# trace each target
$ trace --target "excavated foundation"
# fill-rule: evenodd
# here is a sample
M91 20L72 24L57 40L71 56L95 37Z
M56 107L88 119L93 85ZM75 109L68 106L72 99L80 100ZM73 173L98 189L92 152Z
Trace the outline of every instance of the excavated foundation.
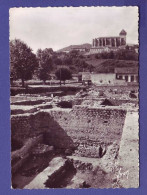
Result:
M37 112L14 115L11 118L11 132L13 140L19 140L21 144L16 145L12 154L12 187L15 188L35 189L58 188L104 188L121 187L116 175L119 170L119 166L118 159L121 140L127 111L120 108L111 106L107 107L93 108L81 106L75 106L71 109L68 108L64 109L60 108L41 110Z
M64 94L58 93L56 88L51 91L40 89L43 94L29 95L29 94L13 96L11 99L11 146L12 188L17 189L37 189L60 188L114 188L131 188L139 186L138 149L138 101L136 97L131 97L130 92L138 90L138 86L93 86L89 87L85 87L76 94L72 92L68 97L69 89L66 90ZM32 94L37 90L33 89ZM58 94L60 96L51 97Z
M11 124L12 128L12 139L15 140L19 139L24 145L20 148L12 152L12 182L13 188L70 188L106 187L102 182L98 184L93 181L94 174L98 175L96 181L100 180L104 181L104 176L110 172L111 167L106 162L113 164L113 161L118 157L119 145L121 138L126 112L127 111L116 108L89 108L81 106L74 106L74 109L52 109L44 111L41 111L31 114L30 113L17 115L12 115ZM42 178L45 172L46 176L44 180ZM105 183L112 185L111 181ZM21 183L17 182L20 181L19 176L22 182ZM95 163L93 165L93 158ZM53 163L55 167L52 167ZM62 162L60 166L60 161Z

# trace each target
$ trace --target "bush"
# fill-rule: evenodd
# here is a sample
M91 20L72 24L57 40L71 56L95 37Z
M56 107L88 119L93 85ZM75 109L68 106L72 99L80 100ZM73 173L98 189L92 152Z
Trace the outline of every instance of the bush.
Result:
M55 73L55 74L58 80L60 80L60 86L61 84L61 80L62 82L63 80L65 85L65 81L70 79L72 78L72 75L69 69L65 68L62 68L58 69Z

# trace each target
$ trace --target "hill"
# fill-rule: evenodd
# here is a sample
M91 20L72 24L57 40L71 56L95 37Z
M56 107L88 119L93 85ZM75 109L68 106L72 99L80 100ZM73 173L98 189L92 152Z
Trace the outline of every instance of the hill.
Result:
M93 70L98 73L113 73L115 68L119 68L117 67L122 68L127 67L134 68L138 66L138 61L124 60L107 59L90 59L92 60L88 59L90 60L86 60L86 63L93 66L94 67Z
M75 49L76 48L83 48L90 49L92 45L88 43L84 43L86 44L76 45L71 45L67 47L61 49L56 52L69 52Z

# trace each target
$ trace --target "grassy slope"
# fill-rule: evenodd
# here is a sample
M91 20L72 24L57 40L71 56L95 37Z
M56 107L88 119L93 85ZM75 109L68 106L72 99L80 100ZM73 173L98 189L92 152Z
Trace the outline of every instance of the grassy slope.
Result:
M122 60L106 59L89 59L85 61L89 64L91 64L95 67L95 71L98 72L114 72L114 68L119 67L137 67L138 65L138 61L134 61Z

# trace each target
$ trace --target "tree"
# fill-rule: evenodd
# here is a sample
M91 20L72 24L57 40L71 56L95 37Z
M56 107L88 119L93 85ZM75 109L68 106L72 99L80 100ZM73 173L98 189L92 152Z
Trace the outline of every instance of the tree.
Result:
M31 79L35 69L38 67L38 63L37 60L36 55L32 53L32 49L29 47L22 41L18 39L17 39L10 41L10 57L11 69L10 67L11 76L15 79L21 79L22 81L22 85L24 88L24 81L27 80Z
M112 51L111 50L109 54L108 52L109 59L114 59L114 52Z
M54 64L57 65L62 65L62 60L59 58L55 58L54 60Z
M52 68L53 63L52 61L52 57L53 51L50 47L49 49L47 48L43 50L39 49L38 49L37 53L37 57L39 65L38 75L41 81L42 79L45 84L45 81L49 78L49 74Z
M72 75L70 71L68 70L70 69L65 68L62 68L58 69L55 73L55 74L58 80L60 80L60 84L61 86L61 81L64 81L64 85L65 85L65 81L71 79L72 77Z
M74 58L79 56L79 51L77 50L73 50L69 52L70 57Z
M66 56L63 61L64 64L67 65L72 65L72 58L70 56Z

